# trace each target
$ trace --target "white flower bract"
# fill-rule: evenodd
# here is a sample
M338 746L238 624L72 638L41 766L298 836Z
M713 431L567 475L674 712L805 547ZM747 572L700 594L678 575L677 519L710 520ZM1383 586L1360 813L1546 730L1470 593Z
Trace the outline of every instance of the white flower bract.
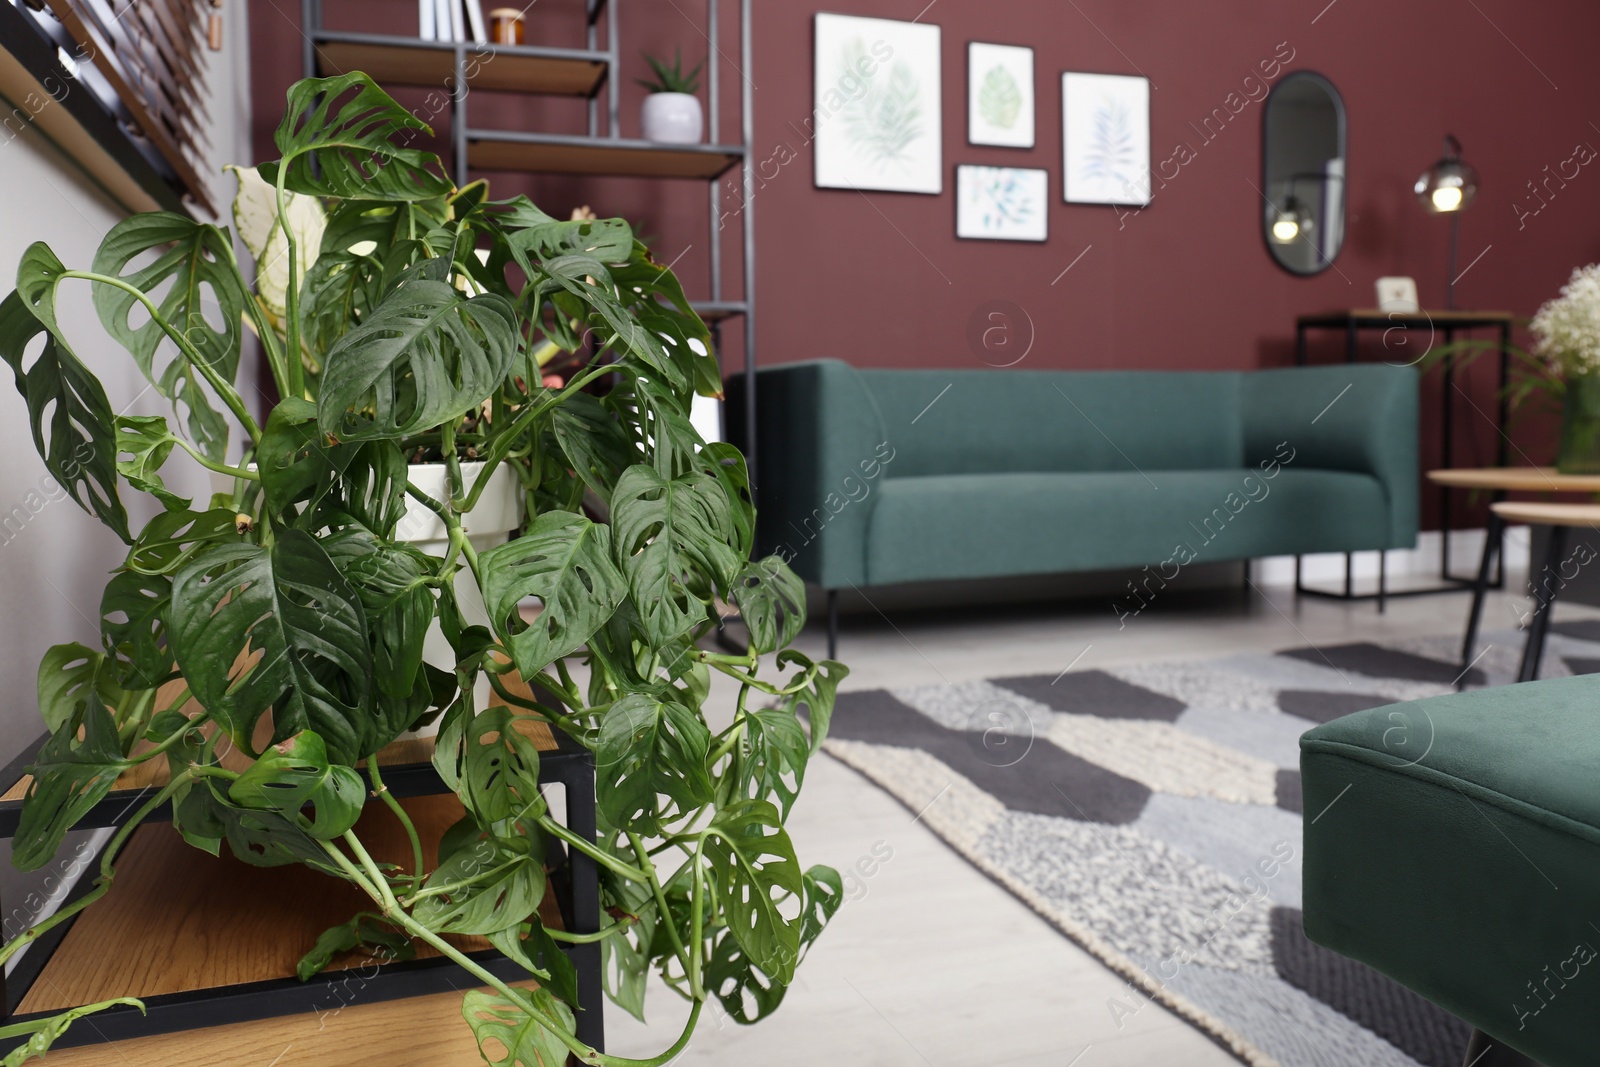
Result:
M1568 283L1560 290L1560 296L1543 304L1531 321L1530 328L1536 339L1536 351L1565 379L1600 374L1600 263L1574 269Z

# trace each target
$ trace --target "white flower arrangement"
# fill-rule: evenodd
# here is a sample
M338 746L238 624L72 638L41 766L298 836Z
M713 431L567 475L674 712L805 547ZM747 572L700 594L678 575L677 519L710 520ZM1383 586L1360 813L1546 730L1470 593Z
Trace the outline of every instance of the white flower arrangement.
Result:
M1568 283L1560 290L1560 296L1543 304L1531 321L1530 328L1536 339L1535 351L1561 379L1570 379L1600 374L1600 263L1574 269Z

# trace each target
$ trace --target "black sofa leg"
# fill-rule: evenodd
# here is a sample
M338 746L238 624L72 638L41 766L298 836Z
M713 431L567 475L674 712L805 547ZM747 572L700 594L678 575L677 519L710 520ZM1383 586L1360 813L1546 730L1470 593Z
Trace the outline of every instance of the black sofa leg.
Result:
M1461 1067L1542 1067L1542 1065L1497 1041L1481 1031L1474 1029Z
M836 659L838 638L838 590L827 590L827 597L828 637L827 642L827 658L831 660Z

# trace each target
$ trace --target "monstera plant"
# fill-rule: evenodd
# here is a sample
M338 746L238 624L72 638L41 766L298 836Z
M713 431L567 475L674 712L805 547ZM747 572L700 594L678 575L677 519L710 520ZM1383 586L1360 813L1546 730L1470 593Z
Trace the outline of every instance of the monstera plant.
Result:
M721 391L709 337L676 280L619 221L555 221L524 198L493 202L482 182L456 189L433 155L404 145L428 130L360 73L296 83L275 140L282 157L251 174L235 216L261 257L254 286L242 275L229 231L169 212L132 216L108 233L90 270L68 268L42 243L28 249L0 313L0 354L12 368L46 466L71 496L129 545L103 596L100 643L51 648L40 669L40 711L50 734L33 767L13 856L21 868L39 868L125 771L164 760L169 776L115 832L93 889L0 950L0 962L106 893L131 830L170 801L175 828L195 847L263 866L301 864L361 888L372 907L308 947L302 978L354 945L432 946L488 988L466 994L462 1014L493 1064L660 1064L681 1051L708 999L748 1023L776 1008L801 959L843 898L835 871L800 867L783 825L825 732L843 667L787 649L804 622L802 586L777 558L751 562L753 512L742 455L729 445L703 442L687 418L692 397ZM654 1060L607 1057L575 1038L574 968L558 944L600 939L608 995L639 1015L650 969L693 1006L683 1036ZM371 757L403 732L437 719L436 769L466 809L424 868L425 843ZM57 294L88 285L101 321L179 417L120 416L72 346ZM541 793L532 726L557 730L593 752L600 830L590 841L553 818ZM559 848L596 860L607 924L594 933L545 928L537 911ZM480 552L463 527L498 469L513 471L525 511L518 536ZM385 806L410 835L414 863L380 865L352 829L367 804ZM258 338L280 399L262 421L235 385L246 331ZM481 935L526 969L530 983L502 982L443 935ZM429 555L396 533L407 507L425 507L449 530L447 549ZM171 462L196 462L230 487L199 504L162 480ZM103 1004L0 1032L29 1039L5 1064L42 1052L75 1019ZM731 604L750 633L743 655L701 647ZM415 459L442 461L449 473L444 494L423 493L408 476ZM582 369L554 389L538 365L554 350L584 355ZM707 724L711 671L737 682L737 700ZM429 628L443 633L452 652L442 667L422 655ZM471 622L457 573L487 609L488 626ZM136 530L123 501L129 492L154 498ZM474 696L485 676L501 701ZM228 459L230 425L246 435Z

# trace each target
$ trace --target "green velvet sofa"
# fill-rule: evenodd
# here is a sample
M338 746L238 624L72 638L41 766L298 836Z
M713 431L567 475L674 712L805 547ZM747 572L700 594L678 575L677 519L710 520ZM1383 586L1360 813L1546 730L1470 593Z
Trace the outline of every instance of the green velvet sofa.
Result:
M1478 690L1358 712L1314 728L1300 739L1304 813L1304 930L1311 940L1370 965L1481 1031L1464 1062L1484 1067L1535 1062L1554 1067L1587 1067L1600 1062L1600 721L1600 676L1586 675Z
M1112 609L1125 619L1192 563L1247 560L1260 556L1412 547L1418 527L1417 381L1414 369L1368 364L1231 372L960 370L860 370L834 359L764 368L757 377L759 547L785 556L800 576L828 591L932 580L1141 568L1129 595ZM837 630L830 595L830 638Z

